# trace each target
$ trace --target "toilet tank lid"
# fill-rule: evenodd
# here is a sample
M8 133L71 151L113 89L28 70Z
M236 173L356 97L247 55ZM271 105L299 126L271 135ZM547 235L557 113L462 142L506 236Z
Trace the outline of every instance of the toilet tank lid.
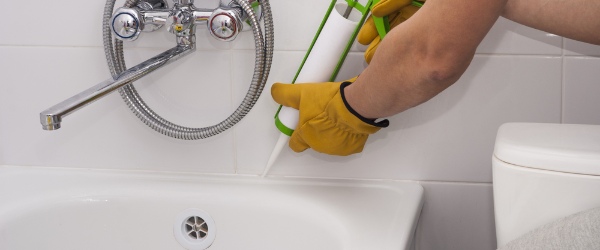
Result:
M526 123L508 123L501 126L498 131L494 152L494 156L498 159L507 163L519 166L547 170L579 174L596 175L600 176L600 126L596 125L558 124Z

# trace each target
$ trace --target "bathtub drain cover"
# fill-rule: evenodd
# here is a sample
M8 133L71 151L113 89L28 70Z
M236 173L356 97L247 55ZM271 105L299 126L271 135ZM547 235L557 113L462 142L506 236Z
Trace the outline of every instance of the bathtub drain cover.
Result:
M214 221L207 212L199 209L191 208L193 209L188 209L179 214L176 218L174 226L174 236L181 245L187 249L192 250L204 250L211 246L216 236L216 229Z
M209 230L207 224L204 219L198 216L191 216L193 217L189 217L185 223L185 229L187 233L187 235L193 239L197 240L198 239L204 239L207 235Z

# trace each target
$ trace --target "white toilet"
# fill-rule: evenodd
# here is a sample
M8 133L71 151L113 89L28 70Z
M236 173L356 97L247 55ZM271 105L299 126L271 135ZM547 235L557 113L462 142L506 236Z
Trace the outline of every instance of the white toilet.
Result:
M515 123L509 123L501 126L497 135L493 160L493 184L496 230L498 248L536 228L572 214L600 206L600 126L590 125Z

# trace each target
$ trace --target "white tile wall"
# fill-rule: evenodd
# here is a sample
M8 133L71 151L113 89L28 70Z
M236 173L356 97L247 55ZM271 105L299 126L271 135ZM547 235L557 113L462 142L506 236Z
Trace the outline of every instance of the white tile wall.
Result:
M434 180L424 183L427 193L418 237L420 249L494 249L491 197L491 155L496 129L502 123L515 121L585 123L600 124L597 99L598 87L599 47L573 41L522 26L501 18L482 43L470 68L457 84L425 104L392 118L392 126L371 137L363 154L342 158L309 152L295 154L286 149L271 171L272 175L344 178ZM273 124L273 117L278 105L271 100L269 93L270 84L275 81L290 82L330 2L318 0L296 1L272 1L276 32L276 51L268 86L250 114L233 129L215 137L198 141L181 141L162 136L144 125L131 113L117 94L112 94L66 118L60 131L42 131L37 117L40 111L109 77L102 48L100 24L104 1L57 0L53 1L8 1L3 8L27 10L27 16L46 17L41 24L39 18L23 18L23 12L11 11L4 13L5 20L19 20L19 25L7 23L0 27L0 71L3 77L0 87L0 164L155 170L186 172L260 174L278 135ZM162 115L184 125L205 126L221 120L239 105L247 89L253 66L252 33L243 33L232 43L217 42L208 36L205 27L198 30L198 52L138 82L136 86L147 102ZM125 44L129 66L173 46L173 37L163 30L150 34L144 33L137 42ZM338 79L355 76L365 67L359 47L354 47ZM203 7L217 6L218 0L195 1ZM48 16L50 12L63 14Z
M0 45L33 46L73 46L77 47L86 46L102 47L102 18L106 1L86 1L84 5L80 1L72 0L59 0L51 2L47 1L6 2L5 10L27 10L25 11L7 11L3 12L5 20L18 20L18 25L12 25L8 22L1 26ZM149 47L168 48L174 46L174 37L163 29L159 32L141 34L139 39L132 43L125 44L128 47ZM202 27L198 31L198 49L230 48L230 44L217 42L210 38L206 28ZM217 7L220 0L204 0L197 6L206 7ZM115 6L123 6L125 0L117 0ZM29 16L39 18L26 18L24 13ZM32 27L36 27L34 32Z
M503 123L511 121L560 122L561 88L561 59L556 57L508 56L477 56L469 69L459 82L443 93L425 104L392 118L390 127L370 138L364 153L348 157L329 156L309 151L297 154L286 148L270 172L275 175L297 175L301 176L390 179L408 179L458 181L491 182L491 166L490 162L496 130ZM253 150L260 150L261 154L253 154L238 162L238 170L243 173L260 173L268 159L270 150L276 141L277 132L273 132L272 115L276 107L271 104L271 109L265 114L261 114L261 119L268 119L268 126L255 126L254 131L268 130L260 133L269 140L257 145L255 135L236 134L240 144L253 145ZM351 60L359 61L363 55L353 53Z
M23 47L1 46L0 51L2 60L4 81L0 93L0 106L4 119L0 119L0 136L3 147L3 164L103 168L147 169L170 171L189 171L215 173L234 173L233 133L229 132L207 140L193 141L181 141L160 135L144 125L130 112L116 92L68 116L63 120L62 129L50 132L42 130L39 121L39 112L109 77L104 61L102 49L94 47L68 48L64 47ZM213 64L203 62L202 57L191 57L175 63L147 79L156 78L157 82L139 83L141 95L148 97L149 104L165 99L170 99L157 106L157 110L184 124L195 122L200 126L208 122L217 122L231 112L229 73L223 83L218 68L229 68L230 61L229 50L222 53L212 51ZM190 80L185 72L194 71L193 65L205 66L204 79L211 85L200 85ZM154 54L154 50L137 49L129 54L142 57ZM182 119L191 113L201 113L202 117ZM215 104L215 109L208 108L206 99ZM171 83L159 75L166 74ZM170 85L175 87L171 90L166 87ZM205 101L200 103L196 98ZM186 91L173 91L177 89ZM187 102L182 104L177 101Z
M499 18L488 34L477 49L477 53L482 54L507 54L530 55L561 55L562 51L562 37L544 32L525 26L519 24L504 18Z
M563 104L563 110L564 114L563 119L563 123L590 124L595 124L600 125L600 98L597 97L600 93L600 70L600 58L569 57L565 59L564 99Z
M565 55L582 56L600 56L600 47L595 45L577 41L569 39L564 39L565 41Z

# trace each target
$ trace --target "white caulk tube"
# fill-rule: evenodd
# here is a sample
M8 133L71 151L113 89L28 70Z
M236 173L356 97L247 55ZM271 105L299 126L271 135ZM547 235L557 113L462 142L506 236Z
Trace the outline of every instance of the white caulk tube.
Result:
M296 83L319 82L328 82L330 79L340 59L360 20L362 14L354 9L346 20L343 15L349 7L345 1L336 4L334 9L327 20L295 81ZM276 127L282 132L269 159L262 175L264 177L268 172L278 157L282 149L286 146L288 139L296 128L299 120L299 114L298 110L283 106L275 117Z

